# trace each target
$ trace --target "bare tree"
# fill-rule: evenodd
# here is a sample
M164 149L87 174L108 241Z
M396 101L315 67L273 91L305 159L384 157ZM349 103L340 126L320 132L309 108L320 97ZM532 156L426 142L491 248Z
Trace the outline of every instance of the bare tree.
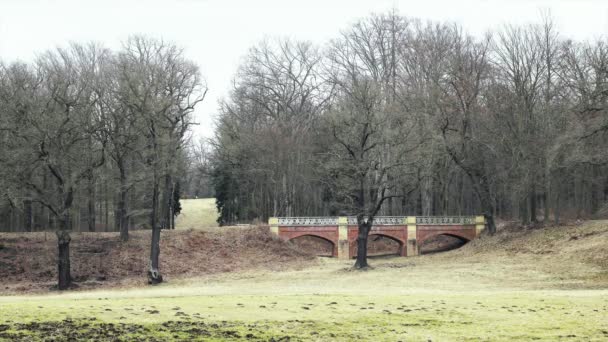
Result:
M146 139L146 149L144 157L152 175L151 193L152 201L150 216L150 225L152 229L150 260L148 274L149 283L154 284L162 282L162 276L159 270L160 232L161 228L169 228L174 185L173 174L178 151L183 147L184 138L192 122L192 113L196 105L203 100L207 90L196 66L185 58L182 50L171 44L158 40L135 36L130 38L119 55L120 71L120 81L123 93L122 100L126 108L131 111L140 123L139 129Z
M12 87L4 87L3 99L13 117L12 142L9 148L13 148L14 163L12 167L16 174L15 182L27 189L28 200L44 205L55 217L59 223L57 233L59 253L58 264L58 287L63 290L71 285L69 249L72 211L74 203L74 193L80 183L89 177L93 171L105 162L105 142L99 135L99 121L95 111L91 83L97 77L96 59L104 57L105 50L95 45L83 46L74 44L67 49L58 49L40 56L34 70L18 65L13 66L9 72L13 77ZM82 159L82 150L87 150L91 158ZM41 173L48 176L48 183L39 181L47 179L38 177ZM96 137L95 144L91 143L90 136Z
M406 192L411 192L414 186L407 183L408 165L413 165L412 152L418 148L420 140L413 128L416 123L416 118L407 115L407 110L394 100L397 91L388 85L387 78L379 70L385 70L390 80L394 73L389 62L378 70L379 63L374 61L376 55L381 57L386 55L381 43L383 39L376 39L377 25L371 30L365 29L365 22L361 22L351 31L343 33L343 38L333 42L328 54L327 74L336 89L337 95L324 123L327 130L325 134L329 136L330 152L323 161L328 167L324 178L326 185L334 195L334 201L340 208L342 213L353 214L357 217L358 231L356 268L363 269L368 267L367 256L367 240L375 218L387 199L406 196ZM377 47L384 52L377 53Z
M482 42L476 42L469 36L463 34L461 29L455 26L451 30L452 36L449 56L450 62L446 75L438 84L441 94L437 99L440 113L440 129L445 148L453 161L464 171L471 181L487 222L488 232L493 235L496 230L494 215L496 211L494 194L492 188L493 177L497 174L491 162L498 158L491 143L487 140L489 136L482 133L490 127L485 126L487 121L480 102L483 86L490 68L488 60L489 36Z

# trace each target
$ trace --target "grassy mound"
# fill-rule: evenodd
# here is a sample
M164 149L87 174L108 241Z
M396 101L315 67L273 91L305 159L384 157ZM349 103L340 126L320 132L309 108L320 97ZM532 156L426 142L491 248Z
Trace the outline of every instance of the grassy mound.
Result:
M213 231L189 230L161 231L161 244L160 269L166 279L190 277L252 269L282 270L292 268L298 268L314 263L314 256L274 237L266 228L217 228ZM142 283L145 279L149 253L150 231L136 231L131 233L130 240L125 243L119 241L117 233L72 233L71 260L72 277L77 284L84 287L94 287L104 285L125 285ZM3 287L0 292L47 289L56 282L56 269L57 247L54 235L42 233L10 234L0 234L0 268L3 274Z
M582 287L605 288L608 283L608 254L605 249L608 244L608 220L597 220L574 223L562 226L549 226L536 228L512 226L499 230L495 236L483 236L447 254L437 255L435 260L446 258L452 258L461 262L474 261L503 262L507 264L515 264L528 265L533 269L564 279L564 287L571 287L574 281L578 281Z

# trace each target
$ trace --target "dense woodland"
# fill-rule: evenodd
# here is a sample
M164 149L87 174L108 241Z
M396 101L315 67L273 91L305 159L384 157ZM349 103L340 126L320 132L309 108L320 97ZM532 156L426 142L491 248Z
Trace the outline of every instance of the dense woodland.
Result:
M150 278L157 282L159 230L172 228L180 209L179 198L216 196L221 225L266 220L271 216L357 215L363 251L375 215L486 215L490 232L494 232L494 217L528 224L541 221L591 217L605 207L608 195L608 41L578 42L562 37L549 15L541 15L537 24L502 27L483 36L472 36L455 23L423 22L390 12L361 19L322 46L294 39L266 39L250 49L237 70L230 94L219 105L215 138L205 141L191 140L194 108L203 100L208 88L195 63L186 59L181 48L164 41L134 36L115 52L97 44L75 44L42 53L33 62L0 63L0 231L58 230L58 244L69 246L69 231L117 231L125 241L131 228L153 229Z
M195 63L184 59L181 49L167 42L133 36L120 51L111 51L97 44L76 44L43 53L32 63L0 64L0 137L2 141L0 179L0 221L2 230L32 231L60 229L83 231L121 231L122 239L127 240L129 227L150 227L149 216L152 207L162 212L159 224L164 228L173 227L175 215L179 213L178 199L193 183L188 174L195 174L196 148L187 148L194 106L202 100L207 89Z
M461 215L482 214L527 224L540 221L592 217L608 200L608 41L578 42L562 37L549 15L541 15L537 23L524 26L506 26L476 38L454 23L425 22L391 13L366 17L343 31L324 46L289 39L264 41L251 49L238 70L230 96L221 105L211 165L221 223L245 222L257 219L264 221L270 216L373 215Z
M0 67L0 129L2 144L0 151L0 184L3 216L2 225L8 229L29 231L52 229L56 231L59 250L59 289L65 289L70 285L69 232L75 230L96 231L111 228L120 232L120 239L126 242L131 225L147 226L153 230L148 275L151 283L163 281L158 269L160 230L174 227L174 217L179 212L180 182L189 166L184 146L192 123L192 111L204 99L206 88L197 66L183 57L183 51L171 43L136 36L127 40L120 51L111 51L96 44L79 45L75 44L44 53L31 64L18 62Z

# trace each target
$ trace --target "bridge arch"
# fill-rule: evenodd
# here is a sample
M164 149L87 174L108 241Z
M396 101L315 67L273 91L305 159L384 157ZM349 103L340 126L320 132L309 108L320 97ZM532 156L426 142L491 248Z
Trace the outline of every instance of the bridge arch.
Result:
M293 242L298 239L308 237L312 237L323 241L331 246L331 256L337 256L337 244L332 237L327 236L327 234L312 232L304 232L300 233L292 234L284 240Z
M463 234L456 232L443 232L439 231L426 235L423 239L418 241L419 254L431 254L448 251L460 248L471 240L472 240L467 234ZM447 239L444 237L450 237Z
M406 256L405 255L406 242L399 236L394 235L390 232L376 231L370 231L368 238L368 254L369 252L369 245L371 241L372 241L374 237L379 237L386 238L397 243L398 244L398 248L395 254L402 256ZM356 238L350 241L350 258L357 256L357 240Z
M421 246L428 240L435 237L443 235L444 236L448 236L457 238L466 243L467 242L471 241L472 239L467 232L461 232L455 231L445 232L439 231L437 232L433 232L426 234L425 233L423 237L419 237L417 242L419 246Z

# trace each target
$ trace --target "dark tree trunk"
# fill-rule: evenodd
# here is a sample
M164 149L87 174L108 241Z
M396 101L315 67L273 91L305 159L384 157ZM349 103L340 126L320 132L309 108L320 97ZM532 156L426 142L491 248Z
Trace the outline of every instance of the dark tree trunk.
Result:
M159 186L157 176L153 175L153 185L152 208L150 219L152 230L151 248L150 261L148 273L148 280L149 284L157 284L162 282L163 280L159 270L160 238L160 227L157 221L157 215L159 196Z
M104 212L105 220L105 232L110 231L109 228L109 213L108 188L108 184L106 181L105 185L104 190L105 199L104 197L104 204L105 204L104 208L105 214Z
M88 178L88 191L87 216L88 232L95 232L96 221L95 200L95 183L93 177Z
M170 224L171 220L170 218L171 214L172 200L173 195L172 188L173 188L172 183L172 179L171 175L167 174L162 178L164 178L163 183L163 188L161 206L161 210L160 210L162 218L160 224L161 229L171 229Z
M522 196L524 197L520 199L519 208L520 206L520 218L522 225L526 225L530 224L530 211L529 213L530 205L530 200L529 196Z
M120 237L121 241L128 241L129 237L129 230L127 212L127 195L126 173L123 166L119 166L120 172L120 185L118 205L118 218L120 233Z
M71 239L69 232L66 228L67 223L62 218L62 229L55 232L57 236L58 242L58 290L64 290L69 288L71 284L70 265L70 255L69 246Z
M356 260L354 268L359 269L364 269L369 267L367 260L367 245L369 233L372 225L371 220L366 222L360 219L358 221L357 253Z
M476 177L472 173L468 173L470 181L474 183L474 190L477 196L481 206L483 214L486 219L487 227L487 233L491 235L495 234L496 230L494 219L494 214L496 206L495 202L492 198L489 185L486 177L479 171Z
M173 213L172 212L171 219L171 229L173 229L174 231L175 227L175 219L176 215Z
M28 199L24 201L24 227L23 227L26 232L30 232L33 231L33 218L32 201Z
M530 214L531 222L533 223L537 223L537 207L536 188L534 184L532 184L529 196L530 210Z
M119 231L120 227L120 222L121 218L119 217L118 200L116 197L116 194L113 194L114 202L113 200L114 209L113 207L114 217L114 227L113 231Z
M492 235L496 233L496 227L494 217L495 216L486 214L484 215L486 222L486 226L488 234Z
M560 223L560 216L561 212L560 208L561 194L561 190L563 190L563 186L560 187L562 188L558 188L556 192L554 207L554 219L555 225L559 225ZM560 183L558 181L558 184L562 184Z
M490 195L484 191L482 191L481 196L479 196L482 206L483 210L483 214L485 218L486 222L486 228L488 234L493 235L496 233L496 228L494 219L495 203L491 199Z

